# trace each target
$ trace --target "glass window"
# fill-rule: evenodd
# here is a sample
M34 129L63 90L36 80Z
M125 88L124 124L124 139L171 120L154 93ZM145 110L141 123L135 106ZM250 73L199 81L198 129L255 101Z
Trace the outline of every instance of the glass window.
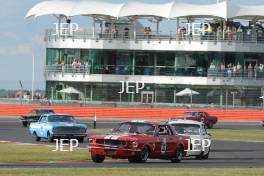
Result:
M43 116L41 119L41 122L47 122L47 116Z
M49 116L48 119L49 122L75 122L75 120L73 116L58 115L51 115L53 116Z
M195 135L199 135L200 133L200 127L199 125L191 124L172 124L172 125L175 129L178 132L176 133L182 134Z
M121 126L119 126L112 131L115 132L120 132L125 133L123 132L132 133L143 133L149 135L153 135L155 130L155 126L151 125L152 124L138 123L134 123L128 122L130 123L123 123L119 125Z

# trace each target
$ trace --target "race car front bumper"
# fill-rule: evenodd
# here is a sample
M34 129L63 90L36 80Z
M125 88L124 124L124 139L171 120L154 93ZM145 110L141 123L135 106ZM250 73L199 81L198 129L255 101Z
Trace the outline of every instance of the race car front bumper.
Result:
M56 138L56 137L65 138L73 138L82 137L86 137L87 135L87 133L53 133L53 137Z
M108 146L101 146L103 147L95 146L89 146L88 148L91 153L94 154L102 155L111 157L116 158L125 158L130 157L137 156L141 154L141 149L135 148L119 148Z

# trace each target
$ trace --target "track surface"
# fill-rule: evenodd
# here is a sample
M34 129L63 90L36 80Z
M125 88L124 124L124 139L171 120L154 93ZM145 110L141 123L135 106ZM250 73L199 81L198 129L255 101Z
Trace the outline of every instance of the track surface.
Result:
M72 168L81 167L87 168L98 167L122 167L126 168L133 167L143 168L147 167L156 168L164 168L187 167L212 168L243 167L264 167L264 143L245 142L233 141L218 141L214 140L212 144L212 150L209 160L196 160L192 158L183 159L182 163L175 164L168 161L158 160L150 160L144 164L131 164L126 161L128 160L107 160L101 164L95 164L91 161L58 163L42 163L10 164L0 163L0 168L14 168L12 167L21 168L65 168L74 167ZM32 137L29 133L27 128L23 128L18 120L14 118L0 118L0 141L8 141L26 143L35 143ZM215 129L263 129L258 122L219 122L215 127ZM98 128L113 128L119 122L116 120L101 120L97 124ZM50 145L50 143L44 141L40 143ZM84 121L92 124L90 119ZM85 144L81 144L80 147L85 147ZM87 151L87 155L89 154Z

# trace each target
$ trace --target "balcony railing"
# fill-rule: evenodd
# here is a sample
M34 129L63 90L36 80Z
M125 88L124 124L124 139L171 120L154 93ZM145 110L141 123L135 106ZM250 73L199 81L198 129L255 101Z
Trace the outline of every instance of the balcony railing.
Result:
M136 33L136 35L129 33L119 32L121 33L102 33L98 32L94 33L90 31L86 30L81 30L74 32L71 34L66 30L63 35L56 35L56 31L50 29L46 30L45 41L48 41L60 39L73 39L71 40L79 39L85 41L90 39L97 40L133 40L138 41L136 40L155 41L161 41L165 40L172 41L201 41L224 42L244 42L242 43L248 42L252 43L264 42L264 35L259 34L253 32L250 34L243 32L225 32L225 34L222 32L214 32L203 34L198 35L194 35L190 34L188 35L184 33L168 32L153 32L148 34L140 33Z
M244 70L244 69L233 71L235 70L229 69L220 70L216 69L208 69L208 77L223 78L234 78L251 79L264 79L264 69L250 69Z
M45 67L45 74L70 74L74 75L80 74L84 75L99 74L123 75L138 75L161 76L179 76L200 77L221 78L256 79L264 79L264 70L258 69L253 69L243 70L243 69L235 71L235 72L230 69L219 70L217 69L209 69L198 67L194 67L176 68L172 66L135 66L134 68L124 65L117 65L97 66L93 68L91 66L87 65L74 66L70 65L50 65Z

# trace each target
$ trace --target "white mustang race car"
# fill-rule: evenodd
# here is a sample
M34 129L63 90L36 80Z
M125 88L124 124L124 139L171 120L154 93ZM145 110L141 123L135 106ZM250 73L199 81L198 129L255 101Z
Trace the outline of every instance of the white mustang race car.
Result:
M189 136L191 139L189 146L189 148L187 151L186 156L195 156L197 160L198 159L208 159L210 151L211 143L211 135L208 133L207 132L205 127L203 123L201 122L194 121L190 120L175 120L177 119L167 122L172 125L178 133L178 134L185 135Z

